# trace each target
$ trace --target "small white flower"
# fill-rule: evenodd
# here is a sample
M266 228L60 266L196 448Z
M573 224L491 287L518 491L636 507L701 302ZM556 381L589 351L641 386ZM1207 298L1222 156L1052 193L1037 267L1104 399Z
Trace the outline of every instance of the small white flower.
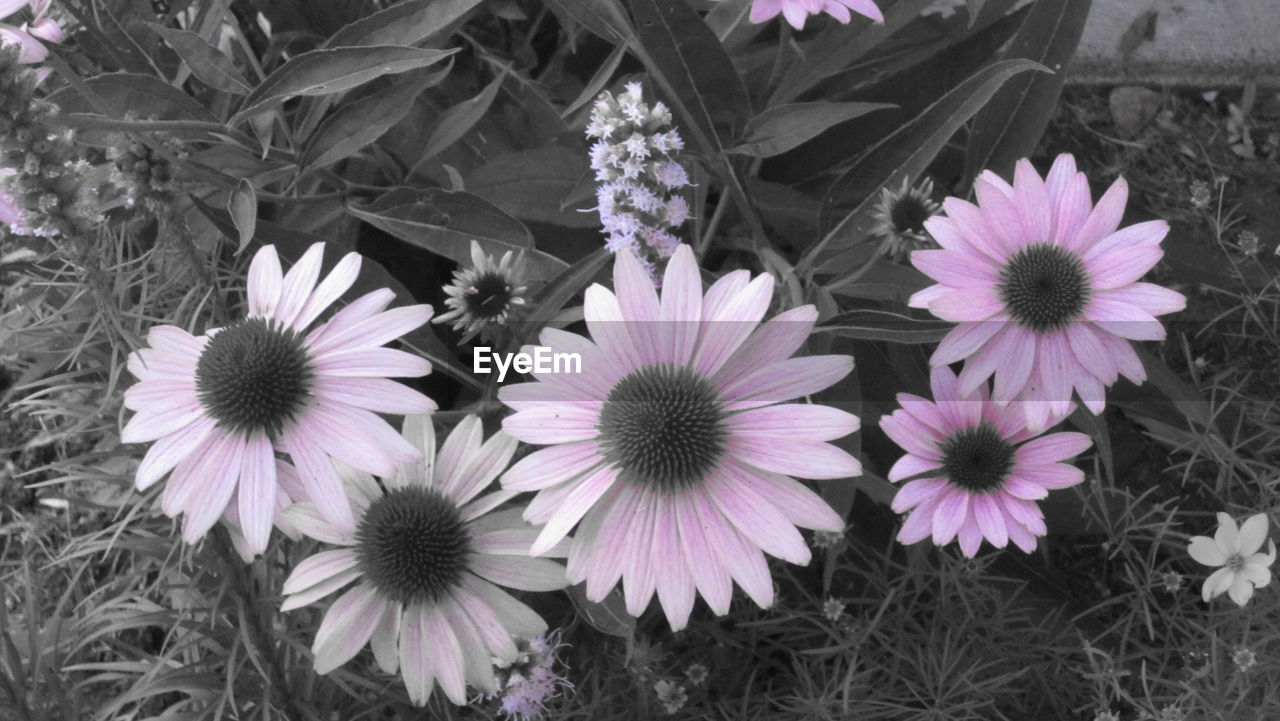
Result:
M524 264L523 255L514 259L510 250L497 261L491 256L485 254L474 239L471 243L472 266L453 272L453 282L442 288L447 296L445 303L449 311L433 319L433 323L450 323L455 330L465 334L460 342L465 342L478 334L492 334L496 326L501 326L526 303L524 296L527 287L523 284Z
M1243 607L1250 600L1255 588L1265 587L1271 580L1270 568L1276 557L1275 541L1268 541L1269 551L1264 553L1259 552L1268 535L1268 517L1264 514L1257 514L1249 518L1238 528L1236 522L1227 514L1218 512L1219 527L1214 537L1198 536L1190 538L1189 553L1193 559L1204 565L1221 567L1205 580L1202 596L1205 602L1225 592L1236 604Z

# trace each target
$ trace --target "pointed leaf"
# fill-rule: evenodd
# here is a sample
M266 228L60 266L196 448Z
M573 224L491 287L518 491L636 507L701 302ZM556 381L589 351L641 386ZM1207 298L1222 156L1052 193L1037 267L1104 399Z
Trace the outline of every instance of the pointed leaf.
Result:
M1017 74L1031 70L1045 72L1045 68L1029 60L1015 59L995 63L974 74L927 108L919 115L872 147L833 183L824 202L823 228L831 224L837 202L850 197L863 199L859 205L835 224L798 264L798 269L807 271L822 254L831 255L848 248L866 235L872 224L872 212L884 187L900 185L904 177L913 180L922 173L957 130L975 114L1007 80Z
M815 102L784 105L765 110L748 122L739 145L727 151L763 158L782 154L816 137L837 124L856 118L876 110L894 108L893 104L854 102Z
M629 0L636 21L636 31L642 51L641 58L650 72L671 97L684 121L692 125L689 129L706 153L717 153L722 146L728 144L751 113L750 100L738 72L716 36L686 0Z
M345 91L387 74L396 74L437 63L451 56L457 50L437 50L395 46L375 46L371 47L343 47L310 51L294 57L270 75L245 99L241 108L233 119L233 124L281 104L290 97L324 95Z
M209 86L231 94L244 95L250 92L250 85L241 72L227 56L196 33L175 28L170 28L150 22L149 27L163 38L168 45L180 56L194 75Z
M486 253L499 255L507 251L524 251L530 280L544 280L563 270L568 265L555 257L535 249L532 236L524 225L487 201L473 194L436 188L424 189L396 188L370 203L351 203L346 207L351 214L392 235L419 247L465 265L470 263L470 242L475 239Z
M353 155L379 138L406 116L412 108L414 100L421 91L438 83L447 75L452 66L451 61L449 66L424 78L413 79L399 83L355 101L343 104L323 121L307 144L303 153L301 165L307 168L321 168Z
M444 32L448 30L466 14L479 4L481 0L409 0L400 2L349 25L336 33L325 42L323 47L332 48L352 46L409 45L436 45Z
M252 184L247 178L241 178L237 187L232 193L228 202L228 211L239 235L237 254L241 253L254 237L257 220L257 202L256 193Z
M1071 60L1079 43L1092 0L1039 0L1033 5L1005 55L1005 59L1028 58L1053 70L1052 74L1036 73L1014 78L1002 87L974 119L966 155L965 178L975 178L984 168L1010 179L1016 161L1034 152L1057 104Z

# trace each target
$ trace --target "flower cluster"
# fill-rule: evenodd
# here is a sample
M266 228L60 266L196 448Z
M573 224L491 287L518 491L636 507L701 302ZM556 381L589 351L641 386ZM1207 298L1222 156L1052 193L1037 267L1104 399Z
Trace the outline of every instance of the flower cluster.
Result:
M41 76L23 65L20 47L13 45L0 46L0 165L12 171L1 177L9 202L5 219L16 232L46 236L60 235L74 237L84 234L101 219L97 199L86 178L90 166L81 156L72 131L59 123L57 107L34 96Z
M689 178L683 166L672 157L683 148L683 140L673 127L671 112L659 101L651 107L644 102L640 83L628 83L624 92L616 96L606 91L596 101L586 133L596 141L591 150L591 166L598 182L597 207L607 239L605 243L612 253L628 248L644 259L651 269L655 260L670 257L681 242L671 231L688 220L690 209L680 190L689 185Z
M170 134L156 133L153 137L164 152L159 151L129 134L119 133L110 135L106 155L112 163L110 182L119 192L128 208L140 204L149 211L158 215L164 215L181 189L175 178L175 168L169 158L185 159L187 154L182 142Z
M912 480L901 488L892 504L895 511L910 512L898 540L911 544L930 536L938 546L958 538L962 553L973 557L984 539L998 548L1012 542L1028 553L1047 530L1036 502L1051 491L1083 482L1083 471L1064 462L1090 447L1089 437L1076 433L1039 434L1074 411L1076 394L1094 414L1104 410L1104 389L1123 375L1136 383L1145 380L1145 369L1128 341L1164 339L1164 329L1155 316L1182 310L1186 299L1177 292L1138 280L1162 258L1160 243L1169 228L1163 220L1119 228L1127 197L1127 184L1120 178L1093 207L1088 182L1070 155L1063 154L1044 179L1025 158L1017 163L1013 185L986 170L975 183L978 206L954 197L943 201L944 214L922 221L941 249L913 251L910 262L938 283L913 294L909 303L957 324L931 356L933 401L906 394L898 396L901 409L881 420L880 427L908 453L889 472L890 481ZM958 377L948 366L965 361Z
M501 700L501 710L507 717L522 721L536 718L545 710L547 702L561 690L568 682L555 671L555 652L558 647L553 639L541 635L528 639L518 639L517 644L520 654L514 661L498 658L493 659L498 672L498 683Z

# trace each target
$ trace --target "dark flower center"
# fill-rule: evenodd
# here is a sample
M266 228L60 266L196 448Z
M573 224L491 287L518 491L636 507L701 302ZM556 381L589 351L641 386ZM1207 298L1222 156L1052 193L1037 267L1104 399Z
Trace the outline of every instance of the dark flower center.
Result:
M921 234L925 231L923 223L933 215L923 199L912 193L908 193L897 199L890 206L890 219L895 230L901 233L912 233Z
M472 285L473 292L469 292L464 295L467 309L471 314L483 319L492 319L500 316L508 310L512 296L510 283L502 274L494 272L486 272L478 278Z
M1244 558L1239 554L1231 554L1226 561L1226 567L1232 570L1240 570L1244 565Z
M457 586L466 570L471 548L470 537L457 507L438 490L417 486L389 492L373 503L364 514L357 529L356 554L360 568L374 588L385 598L405 603L436 600Z
M619 477L630 482L648 484L668 493L701 482L724 454L727 434L724 407L711 383L690 369L669 364L656 364L637 369L620 380L606 397L598 425L603 455L619 472Z
M1015 449L994 426L987 422L976 427L964 428L951 435L942 445L943 467L952 485L972 493L986 493L1000 489L1013 465Z
M1038 243L1023 247L1010 258L1001 270L998 288L1003 302L1015 322L1032 331L1046 332L1060 329L1080 315L1089 300L1089 284L1083 263L1076 255L1058 245Z
M311 359L299 334L261 318L248 318L226 327L212 337L198 360L196 370L196 387L200 401L207 412L222 427L248 436L261 431L275 438L303 407L311 389L314 373Z

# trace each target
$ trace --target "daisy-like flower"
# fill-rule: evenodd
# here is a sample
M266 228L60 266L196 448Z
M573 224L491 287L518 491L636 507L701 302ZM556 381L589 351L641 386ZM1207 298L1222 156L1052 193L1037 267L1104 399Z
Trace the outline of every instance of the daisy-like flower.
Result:
M518 445L514 439L500 432L482 444L483 429L477 416L467 416L441 445L438 455L431 417L411 415L404 420L403 437L420 450L425 462L403 464L379 486L372 477L356 471L345 474L358 522L353 529L332 524L310 503L294 504L284 514L303 534L342 548L319 552L300 563L283 585L285 611L307 606L357 581L326 612L312 645L316 673L327 674L348 661L369 642L378 666L387 673L400 673L413 703L425 705L437 681L450 702L466 705L466 685L490 695L499 691L492 660L515 663L522 654L514 637L538 637L548 630L541 616L497 586L533 591L550 591L566 587L563 566L551 560L530 558L527 552L538 532L523 525L519 509L493 511L516 494L501 490L481 495L507 466ZM563 556L563 545L547 554Z
M1084 480L1083 470L1062 462L1079 454L1092 445L1088 435L1066 431L1038 437L1026 427L1023 411L1016 402L1002 407L989 401L986 383L968 394L961 391L955 373L945 366L933 369L931 376L933 401L909 394L898 394L900 408L879 421L882 431L908 452L891 467L888 477L893 483L922 475L901 487L891 505L895 513L910 513L898 535L899 542L913 544L931 536L935 545L945 545L958 537L962 554L973 558L984 539L999 549L1012 542L1027 553L1035 549L1037 537L1047 532L1037 500L1047 497L1049 491L1076 485Z
M1104 389L1122 375L1138 384L1147 374L1129 341L1165 339L1165 330L1155 316L1183 310L1186 298L1177 292L1138 280L1162 258L1160 244L1169 228L1164 220L1156 220L1119 228L1127 197L1127 183L1119 178L1091 210L1089 183L1069 154L1060 155L1044 180L1027 159L1018 162L1013 186L987 170L975 182L978 206L950 197L943 204L945 215L926 220L925 227L942 249L915 251L910 262L939 283L913 294L909 305L929 309L936 317L959 323L942 341L929 362L936 367L965 360L959 379L959 394L967 396L994 374L993 400L1001 403L1023 399L1029 427L1038 431L1067 413L1075 392L1095 415L1105 409Z
M6 19L24 9L30 8L32 19L18 27L9 23L0 23L0 43L17 46L19 50L19 62L25 64L41 63L47 58L48 50L41 41L59 43L63 40L64 34L60 24L48 15L53 0L0 0L0 19Z
M682 244L667 264L660 297L635 256L627 250L615 255L614 292L595 284L585 292L585 318L593 340L555 329L544 329L539 342L555 351L580 353L581 374L534 374L538 381L501 387L498 397L517 412L504 420L504 430L523 442L550 446L519 460L500 480L509 491L538 491L525 513L525 520L544 527L532 549L535 556L553 547L581 521L570 550L567 573L572 583L586 582L586 597L598 601L622 579L628 613L641 615L655 592L673 630L685 627L698 592L717 615L728 612L734 579L762 607L773 603L773 583L762 551L796 564L808 564L812 553L795 526L835 532L844 529L843 520L816 494L790 477L833 479L860 475L860 462L828 442L858 430L857 417L823 405L781 404L825 389L852 371L852 358L838 355L789 358L806 340L818 315L811 305L787 311L760 325L772 297L774 277L738 270L720 279L704 295L692 249Z
M256 553L265 550L281 492L275 452L289 453L308 497L337 525L349 527L354 521L331 457L370 473L393 475L397 462L418 460L421 454L375 413L425 413L436 409L431 399L388 378L423 376L431 365L419 356L380 346L428 322L432 307L420 304L383 312L395 294L384 288L360 297L308 332L313 322L357 280L361 256L349 252L319 284L324 243L312 245L285 276L274 246L265 246L254 256L248 275L247 318L197 337L169 324L150 329L147 348L131 353L127 367L140 381L125 392L123 405L137 412L121 431L122 443L153 443L136 471L135 484L144 491L172 471L159 503L170 517L185 513L183 539L191 543L201 538L236 498L237 513L248 547Z
M444 304L451 310L433 319L433 323L451 323L454 330L465 333L461 342L465 342L476 335L492 331L493 326L505 324L509 317L525 304L523 278L523 258L514 259L510 250L498 261L483 253L478 242L473 240L471 244L472 266L453 272L453 282L443 288L447 296Z
M780 14L797 30L803 30L808 16L823 13L833 16L840 22L847 24L852 18L851 11L869 18L879 23L883 23L884 19L880 10L872 0L754 0L749 18L752 23L763 23Z
M901 186L896 192L884 187L880 202L872 214L876 222L872 232L884 239L886 255L898 261L909 251L934 247L925 230L924 222L940 212L940 206L933 198L933 181L927 177L914 187L910 185L909 179L905 177Z
M1228 514L1218 512L1219 527L1214 537L1196 536L1190 539L1188 551L1193 559L1204 565L1222 567L1208 576L1203 585L1202 596L1205 602L1226 592L1234 603L1242 607L1251 599L1255 588L1267 587L1271 580L1270 567L1276 559L1276 547L1274 541L1268 541L1268 518L1265 513L1248 517L1240 527ZM1268 544L1268 553L1260 552L1265 540Z

